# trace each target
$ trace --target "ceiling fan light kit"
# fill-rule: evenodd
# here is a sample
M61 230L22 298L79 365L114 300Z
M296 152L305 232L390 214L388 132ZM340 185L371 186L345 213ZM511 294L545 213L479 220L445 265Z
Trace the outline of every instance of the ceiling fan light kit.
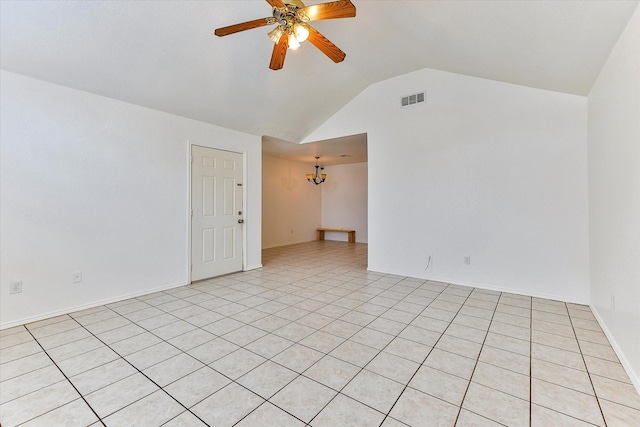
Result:
M272 16L216 29L214 34L220 37L263 26L277 24L275 28L267 34L274 44L270 65L271 69L278 70L283 67L287 49L297 50L301 43L307 40L332 60L337 63L344 60L347 55L308 23L312 21L341 18L355 17L356 9L350 0L341 0L306 7L300 0L266 0L272 7Z

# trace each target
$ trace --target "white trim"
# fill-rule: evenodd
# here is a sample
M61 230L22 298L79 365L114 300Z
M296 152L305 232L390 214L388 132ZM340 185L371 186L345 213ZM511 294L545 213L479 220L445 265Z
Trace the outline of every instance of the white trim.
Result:
M636 390L640 395L640 375L634 371L632 366L615 340L614 335L610 332L594 305L589 305L590 308L596 319L610 343L613 349L630 379Z
M269 249L281 247L294 245L316 241L318 241L315 239L313 240L303 240L290 242L278 244L276 244L268 246L263 246L262 249ZM346 243L346 241L342 241L340 242Z
M188 179L187 178L188 185L187 191L188 197L188 204L187 208L188 210L187 214L188 222L187 227L188 241L187 254L188 252L187 263L188 261L187 270L188 272L187 283L190 284L192 283L192 255L191 251L192 245L192 198L191 200L192 192L192 184L191 180L192 174L192 144L187 138L187 153L188 169L187 167Z
M243 244L242 253L242 271L247 271L247 226L248 213L247 204L247 200L248 166L248 153L245 151L241 153L243 157L242 200L243 205L242 208L242 214L243 224L242 229L243 235L242 240Z
M378 270L374 268L368 267L368 271L385 274L390 274L407 277L416 278L423 280L434 281L463 286L467 286L482 289L494 291L510 293L544 299L556 300L561 302L585 305L589 305L589 301L570 298L565 296L535 292L529 292L518 289L512 289L489 285L455 280L451 280L447 278L437 277L416 277L400 272Z
M263 268L263 265L261 264L257 264L259 265L251 266L247 266L245 270L243 271L249 271L261 268Z
M13 321L0 325L0 330L7 329L12 327L19 326L54 317L72 313L121 301L157 292L180 287L188 285L190 283L180 283L176 284L171 284L149 289L143 291L119 296L82 305L46 313Z

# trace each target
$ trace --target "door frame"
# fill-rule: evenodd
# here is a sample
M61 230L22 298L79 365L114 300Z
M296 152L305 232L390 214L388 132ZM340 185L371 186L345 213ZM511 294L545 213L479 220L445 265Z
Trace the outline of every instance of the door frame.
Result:
M249 216L247 210L247 192L246 187L248 173L247 168L247 151L236 151L194 142L190 140L187 140L188 187L187 191L188 197L187 215L188 221L188 236L187 247L188 257L187 274L188 272L187 285L192 283L192 190L192 146L198 146L204 148L230 152L242 155L242 192L243 214L244 224ZM241 271L246 271L247 259L247 228L245 224L242 228L242 262Z

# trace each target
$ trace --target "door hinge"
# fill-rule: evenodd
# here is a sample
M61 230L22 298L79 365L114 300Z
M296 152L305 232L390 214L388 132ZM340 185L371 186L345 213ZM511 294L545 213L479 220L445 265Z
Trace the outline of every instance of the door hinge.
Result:
M241 183L237 183L237 186L241 187L243 184Z
M190 216L193 217L193 209L191 209L190 212Z

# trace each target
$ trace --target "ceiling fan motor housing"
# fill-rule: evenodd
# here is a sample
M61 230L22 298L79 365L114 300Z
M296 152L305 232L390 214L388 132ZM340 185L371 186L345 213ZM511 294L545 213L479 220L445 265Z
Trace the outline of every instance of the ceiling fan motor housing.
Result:
M289 27L298 22L309 22L309 17L305 13L303 8L293 4L288 4L286 8L281 8L273 7L273 16L277 23L282 26Z

